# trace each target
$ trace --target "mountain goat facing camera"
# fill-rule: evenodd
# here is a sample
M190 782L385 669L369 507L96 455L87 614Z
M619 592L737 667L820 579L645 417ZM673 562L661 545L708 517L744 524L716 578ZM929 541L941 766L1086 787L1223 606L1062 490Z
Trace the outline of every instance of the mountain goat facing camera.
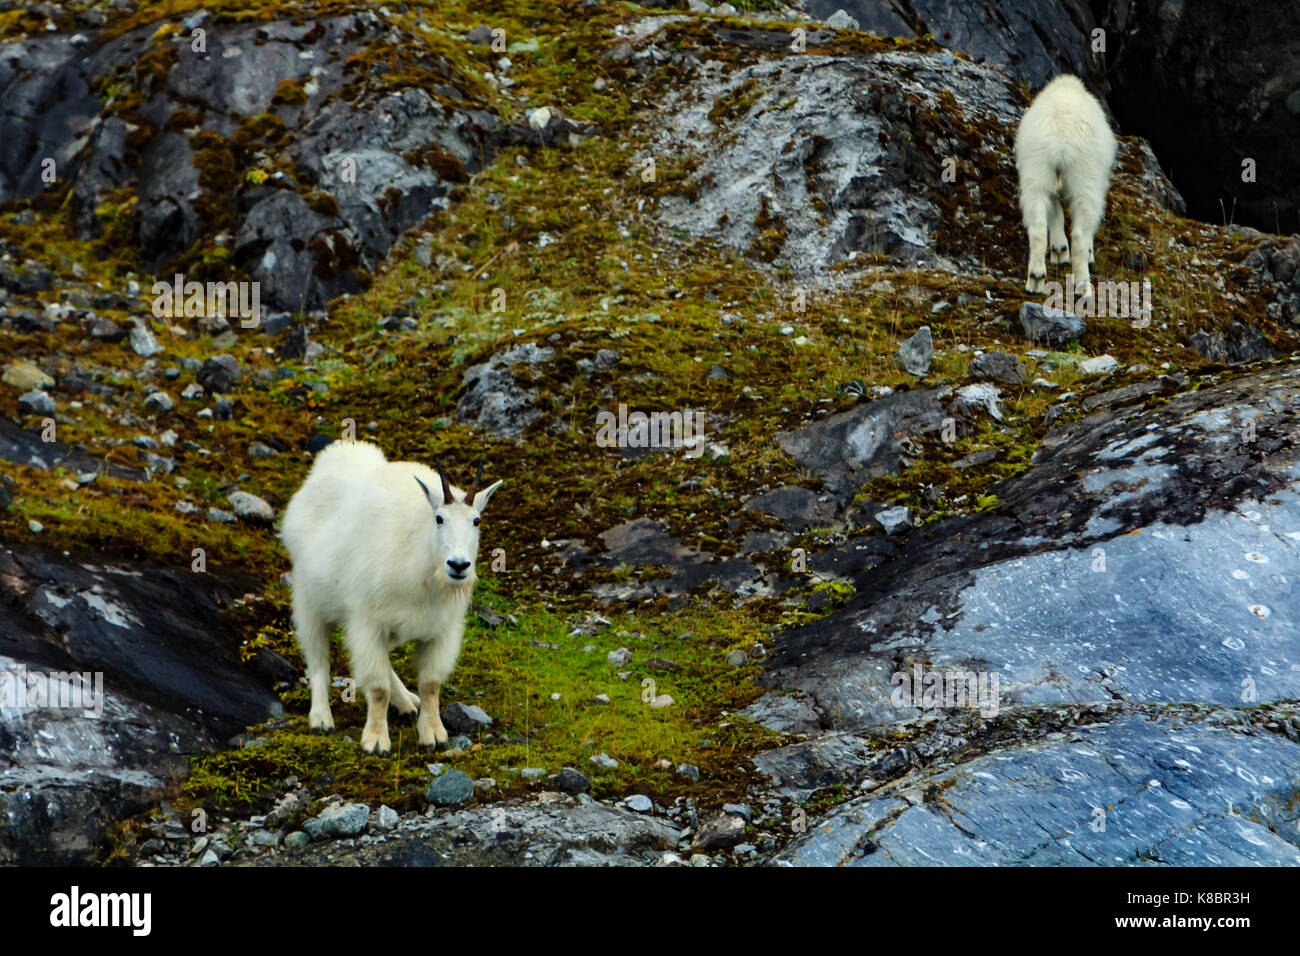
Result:
M1026 292L1044 292L1046 275L1045 253L1049 253L1051 262L1074 268L1074 283L1083 298L1091 294L1089 266L1093 261L1093 239L1103 216L1111 170L1116 154L1116 141L1100 104L1077 77L1067 74L1056 77L1044 87L1025 112L1017 131L1015 145L1021 208L1030 246ZM1072 229L1068 246L1064 224L1064 206L1068 202Z
M419 711L418 734L420 744L434 746L449 739L440 717L439 689L456 664L473 587L482 511L502 481L481 489L482 462L472 487L464 492L448 484L442 470L412 462L388 462L380 448L368 443L334 442L322 451L285 511L281 534L292 560L292 605L297 640L305 659L311 694L309 725L313 731L330 732L334 726L329 703L329 640L333 625L343 625L354 680L369 704L361 742L365 753L389 753L388 705L407 715ZM390 665L389 653L395 646L417 640L418 697L403 685Z

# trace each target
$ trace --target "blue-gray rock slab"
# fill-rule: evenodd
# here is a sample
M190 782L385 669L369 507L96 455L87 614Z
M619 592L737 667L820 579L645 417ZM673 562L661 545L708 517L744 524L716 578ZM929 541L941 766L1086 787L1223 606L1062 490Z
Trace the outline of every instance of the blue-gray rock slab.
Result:
M847 802L778 853L771 861L779 865L1178 865L1183 866L1300 865L1300 791L1300 746L1281 736L1227 725L1131 715L1081 728L1058 739L1038 741L985 753L944 771L906 778L878 792ZM942 800L922 796L941 792Z
M930 535L908 538L896 557L856 575L856 593L840 611L788 633L777 643L765 683L808 693L832 727L857 730L915 717L915 710L891 707L892 680L909 656L932 670L957 669L998 675L1000 707L1102 701L1235 705L1300 697L1300 588L1293 573L1300 551L1300 424L1286 411L1300 400L1300 367L1294 364L1230 378L1156 406L1108 410L1048 433L1029 471L993 487L1000 503L988 513L927 525Z

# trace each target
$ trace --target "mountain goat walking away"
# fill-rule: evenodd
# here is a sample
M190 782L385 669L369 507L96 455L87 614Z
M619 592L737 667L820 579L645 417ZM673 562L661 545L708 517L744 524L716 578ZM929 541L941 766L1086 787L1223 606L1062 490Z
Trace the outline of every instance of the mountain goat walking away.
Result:
M297 640L305 658L311 694L310 728L328 733L334 726L329 704L329 639L333 625L343 624L355 684L365 695L369 709L361 741L365 753L390 751L386 711L390 703L402 714L419 713L419 743L434 746L449 739L439 713L439 690L457 662L473 586L481 513L502 481L481 489L482 463L473 486L464 492L450 485L442 472L414 462L388 462L380 448L368 443L335 442L323 450L285 511L281 534L293 562L292 604ZM417 640L418 697L405 688L390 665L389 652L398 645Z
M1026 111L1017 130L1015 146L1023 220L1029 239L1028 292L1044 292L1046 275L1045 252L1050 251L1050 262L1073 267L1074 284L1081 298L1091 294L1089 266L1093 261L1093 240L1103 215L1111 170L1116 154L1116 142L1100 104L1074 75L1060 75L1047 84ZM1064 224L1064 203L1069 203L1072 233L1067 247Z

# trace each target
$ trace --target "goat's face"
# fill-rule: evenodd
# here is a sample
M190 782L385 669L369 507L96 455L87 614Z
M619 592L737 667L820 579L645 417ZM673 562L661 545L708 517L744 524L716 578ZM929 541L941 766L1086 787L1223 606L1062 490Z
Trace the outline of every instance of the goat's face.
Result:
M447 584L458 587L471 585L476 580L475 565L479 543L479 528L484 508L492 495L503 482L499 481L484 489L456 495L444 481L441 489L430 489L416 477L433 511L431 545L436 573L443 575Z

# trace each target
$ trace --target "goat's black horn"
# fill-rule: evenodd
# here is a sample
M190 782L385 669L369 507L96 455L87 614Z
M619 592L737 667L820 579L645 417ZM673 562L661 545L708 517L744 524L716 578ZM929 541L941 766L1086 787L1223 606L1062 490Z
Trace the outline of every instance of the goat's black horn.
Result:
M443 470L439 459L435 457L434 462L437 473L441 481L443 498L444 505L453 502L450 486Z
M481 490L484 464L484 458L480 456L475 477L466 496L466 500L469 505L473 506L474 500L479 490Z

